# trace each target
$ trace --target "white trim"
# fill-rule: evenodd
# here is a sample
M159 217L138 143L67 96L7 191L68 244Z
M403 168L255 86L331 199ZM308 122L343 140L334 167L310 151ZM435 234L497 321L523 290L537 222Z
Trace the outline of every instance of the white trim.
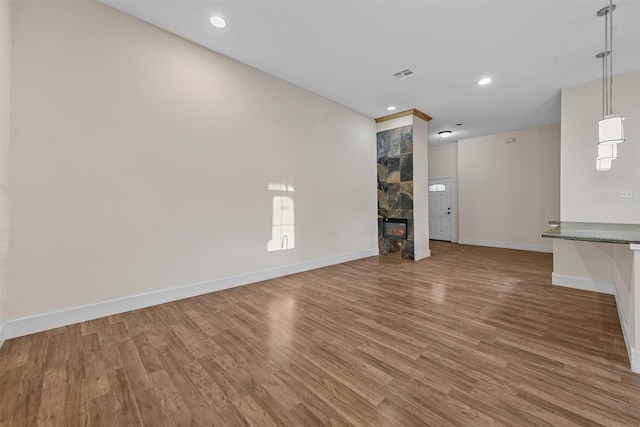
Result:
M494 247L500 248L521 250L530 251L549 253L553 252L552 246L547 246L531 244L521 243L505 242L493 241L474 239L458 238L458 243L461 244L481 246Z
M630 349L631 352L629 356L630 360L630 363L632 372L640 374L640 351L634 349Z
M556 273L552 273L552 284L554 285L589 291L612 295L617 295L615 284L607 282L605 282L589 279L570 276L562 275Z
M602 282L590 279L568 276L552 273L552 284L554 285L595 292L612 295L614 296L620 324L628 354L631 370L636 373L640 373L640 351L631 347L631 341L627 327L627 323L625 318L617 288L614 283Z
M414 257L415 261L421 260L422 259L427 258L431 256L430 249L424 249L426 250L417 251L414 253Z
M270 269L219 279L126 297L63 310L10 320L4 326L1 337L8 339L39 332L80 322L187 298L297 273L378 255L380 251L376 248L363 251L346 254Z
M627 334L626 327L627 326L623 327L623 332L629 353L631 368L632 372L640 373L640 350L632 349L629 344L630 340L629 341ZM630 249L634 251L640 251L640 244L630 244ZM622 312L620 304L618 307L619 313ZM616 302L618 305L618 300L616 297ZM621 325L622 323L622 315L621 318Z
M5 327L6 323L2 323L0 326L0 348L1 348L5 340L7 339L5 335L6 330Z
M377 133L410 125L413 125L414 115L409 113L408 115L399 117L394 119L384 121L377 124ZM393 112L389 115L394 114Z
M618 293L616 287L615 290L614 295L620 323L625 343L627 350L630 363L631 370L636 373L640 373L640 352L632 348L630 344L630 337L628 332L626 319L624 317L622 307Z
M431 185L440 183L445 185L445 195L448 195L448 206L449 212L447 220L449 227L447 235L442 239L436 238L433 240L440 240L450 242L454 241L453 240L454 223L453 218L453 196L452 177L447 177L433 178L429 177L427 183L427 197L430 198L430 193L428 190ZM433 238L430 234L429 238L432 239ZM438 214L435 216L439 218ZM428 216L430 213L428 211Z

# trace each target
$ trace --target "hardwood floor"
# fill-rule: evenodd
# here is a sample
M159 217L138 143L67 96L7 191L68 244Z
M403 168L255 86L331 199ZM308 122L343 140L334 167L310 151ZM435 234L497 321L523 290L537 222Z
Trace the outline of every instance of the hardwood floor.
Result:
M0 351L0 426L245 426L346 426L495 426L640 426L640 375L631 373L614 301L610 296L551 286L552 256L546 254L432 242L432 258L412 263L396 257L374 257L87 322L7 341Z

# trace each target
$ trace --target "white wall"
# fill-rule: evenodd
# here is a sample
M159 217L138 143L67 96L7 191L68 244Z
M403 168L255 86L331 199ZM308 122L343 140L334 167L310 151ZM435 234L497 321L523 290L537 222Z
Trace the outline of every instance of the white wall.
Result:
M389 120L387 120L377 123L376 132L383 132L387 130L394 129L405 126L409 125L413 125L415 116L413 114L409 114Z
M184 40L96 2L31 1L14 4L14 106L11 163L12 217L7 318L14 319L237 276L258 277L297 269L282 267L325 264L377 253L376 225L376 125L370 118ZM295 218L295 249L267 253L267 242L271 239L274 196L293 198Z
M414 229L414 239L415 259L416 261L430 256L428 219L429 211L428 188L429 158L428 135L428 122L416 116L413 116L413 177Z
M458 146L459 235L459 243L552 252L552 242L540 236L548 227L548 220L559 219L560 167L560 124L539 127L459 141ZM505 143L505 138L516 138L516 143Z
M626 142L619 145L618 150L619 158L614 161L611 171L599 172L595 171L595 159L597 151L597 123L602 117L601 99L602 89L600 80L572 86L562 89L562 120L561 217L562 221L625 223L640 223L640 70L614 76L614 111L626 117L624 122ZM620 191L633 190L634 199L620 199Z
M555 276L559 276L575 278L588 278L596 283L606 283L610 284L614 282L614 271L612 262L614 250L613 245L607 243L553 239L553 243L554 263L553 272Z
M616 283L619 295L625 291L621 288L625 288L630 294L618 297L621 305L626 305L626 315L622 322L626 322L628 339L627 344L630 355L632 368L636 373L640 373L640 245L633 245L629 250L620 254L616 252L616 269L621 272L628 272L629 261L633 267L630 275L621 274Z
M620 304L621 316L627 327L631 324L630 321L637 315L634 312L634 302L632 296L634 292L633 285L633 268L635 251L630 250L628 245L609 244L613 253L613 269L614 278L608 282L616 284ZM632 345L637 348L639 343L633 335ZM640 331L635 330L636 334Z
M639 70L614 76L614 110L628 118L624 121L626 142L619 145L619 158L614 161L610 171L599 172L595 171L595 158L597 150L597 123L602 117L601 102L602 88L600 79L562 89L561 208L561 220L583 222L640 223L640 169L638 162L640 155L640 74ZM614 259L612 249L605 253L579 250L573 246L586 247L576 242L567 242L554 248L554 273L589 280L603 280L609 276L609 284L616 279L612 276ZM581 263L590 266L589 272L579 268L572 260L576 253L580 254ZM621 190L632 190L634 199L620 199Z
M451 214L452 236L452 241L457 243L459 234L458 229L458 219L459 215L458 210L458 142L439 145L433 145L429 147L429 179L443 178L450 177L452 190L451 199Z
M620 223L640 223L640 101L640 70L614 76L614 112L626 117L624 123L626 141L618 146L619 158L614 161L610 171L598 172L594 169L597 146L597 123L602 117L601 100L602 88L600 79L562 89L561 206L561 221ZM586 242L556 241L554 245L554 283L564 285L616 294L621 323L634 369L640 373L640 300L637 289L640 282L640 276L633 265L640 265L640 254L625 245ZM620 191L633 191L633 199L620 199ZM639 261L634 264L634 256Z
M12 3L8 1L0 1L0 346L3 341L3 330L6 318L5 311L6 290L7 246L8 204L8 154L10 135L11 72L12 46L12 22L11 15Z

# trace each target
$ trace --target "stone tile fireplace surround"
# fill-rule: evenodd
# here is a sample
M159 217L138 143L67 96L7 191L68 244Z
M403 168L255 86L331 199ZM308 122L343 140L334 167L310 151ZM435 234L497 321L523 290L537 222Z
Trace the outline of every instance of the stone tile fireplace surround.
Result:
M430 256L429 244L428 211L428 122L432 118L418 110L412 109L375 119L378 126L377 139L377 189L378 211L378 243L380 256L399 252L402 258L412 260L419 260ZM384 234L384 223L397 222L406 219L406 234L395 232Z
M413 125L407 125L402 127L388 130L377 133L377 173L378 215L378 237L380 254L401 253L402 258L414 259L414 231L413 208ZM383 218L402 218L407 219L407 234L406 239L383 237Z

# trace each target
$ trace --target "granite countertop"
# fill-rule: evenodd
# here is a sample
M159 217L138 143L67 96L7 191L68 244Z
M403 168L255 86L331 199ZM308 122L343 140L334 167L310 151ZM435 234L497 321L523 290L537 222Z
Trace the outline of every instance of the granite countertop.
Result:
M552 228L543 233L541 237L584 241L614 243L629 244L640 244L640 224L593 223L583 222L571 222L557 221L558 226L553 227L554 222L549 221Z

